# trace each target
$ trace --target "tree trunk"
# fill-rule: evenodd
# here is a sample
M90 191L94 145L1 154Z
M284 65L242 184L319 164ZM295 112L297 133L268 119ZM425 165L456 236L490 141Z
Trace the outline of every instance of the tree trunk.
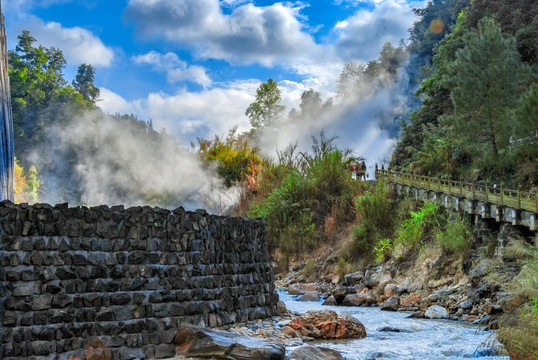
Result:
M14 151L13 128L10 89L8 71L8 57L4 17L1 13L1 3L0 6L0 183L1 189L0 200L14 200Z

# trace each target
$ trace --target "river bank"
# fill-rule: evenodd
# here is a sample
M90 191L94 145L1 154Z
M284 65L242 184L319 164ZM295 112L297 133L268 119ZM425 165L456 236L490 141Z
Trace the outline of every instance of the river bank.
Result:
M326 248L310 257L306 257L291 265L289 273L277 275L275 285L279 288L289 290L291 295L303 295L302 299L326 299L326 305L370 306L374 305L389 311L413 311L416 317L423 317L429 307L440 306L446 310L446 318L481 324L490 329L498 329L498 316L510 313L525 302L524 289L518 289L513 286L513 282L522 276L522 265L534 249L529 250L526 234L513 227L505 227L497 236L497 242L503 242L506 246L501 254L495 252L495 242L477 244L466 254L448 254L435 243L427 244L417 252L408 254L402 258L392 258L385 262L343 273L338 262L340 248Z

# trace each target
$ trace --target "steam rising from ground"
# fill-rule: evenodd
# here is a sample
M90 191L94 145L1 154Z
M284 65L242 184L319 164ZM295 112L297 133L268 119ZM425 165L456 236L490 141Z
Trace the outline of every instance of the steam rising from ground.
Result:
M56 203L67 200L72 201L64 189L69 177L74 183L67 186L82 187L82 203L88 205L107 204L111 205L118 204L129 206L150 204L173 208L180 205L190 209L203 208L219 214L235 202L237 195L237 189L224 189L214 170L201 162L196 154L185 149L172 136L154 131L142 121L135 121L103 114L99 110L74 119L64 128L53 130L54 142L51 151L35 153L32 160L40 168L56 168L55 172L45 174L46 187L42 201ZM64 173L73 170L74 174Z
M364 78L355 83L348 96L342 98L332 107L323 108L318 111L307 111L293 121L287 121L277 127L263 129L257 139L264 154L275 154L276 150L280 150L291 144L297 144L299 151L310 150L312 136L318 136L323 129L327 136L337 136L336 144L341 148L346 147L352 149L356 155L365 158L371 180L375 165L387 164L392 150L397 141L399 126L398 118L408 110L407 104L408 74L406 68L408 62L404 61L394 74L382 69L375 78Z
M46 150L35 152L30 160L40 169L54 169L40 172L46 185L40 201L55 203L67 201L75 206L74 199L81 199L84 205L110 204L121 204L129 206L150 204L170 208L174 208L180 205L190 209L203 208L215 213L222 213L236 203L239 193L237 188L225 189L214 168L199 159L198 154L185 148L172 136L154 131L150 125L127 116L110 116L98 110L75 118L67 126L51 130L51 140ZM318 136L323 129L328 137L337 136L336 145L353 149L355 155L365 157L370 178L373 178L374 163L385 164L396 141L399 124L396 117L406 112L408 78L404 59L396 69L378 69L373 77L364 75L354 80L352 88L347 90L345 95L335 99L333 107L317 103L311 108L303 106L298 116L281 122L275 127L262 128L256 134L255 143L266 156L274 158L277 152L294 143L300 151L309 151L312 144L311 136Z

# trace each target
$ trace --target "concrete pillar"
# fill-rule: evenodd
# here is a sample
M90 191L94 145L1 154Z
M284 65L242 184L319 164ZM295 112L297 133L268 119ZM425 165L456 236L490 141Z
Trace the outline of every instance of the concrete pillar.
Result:
M484 244L488 243L491 239L492 230L488 221L477 215L475 218L475 222L474 226L473 233L475 239L478 244Z
M496 256L504 256L504 248L510 243L514 241L521 241L525 242L525 237L518 228L514 226L509 223L502 223L500 229L500 231L497 237L497 245L495 251Z

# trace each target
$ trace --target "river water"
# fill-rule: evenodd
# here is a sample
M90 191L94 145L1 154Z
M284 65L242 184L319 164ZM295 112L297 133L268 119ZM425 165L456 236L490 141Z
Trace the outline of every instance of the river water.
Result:
M502 347L492 331L483 331L481 327L460 321L445 320L413 319L407 318L410 313L404 312L392 312L382 311L376 307L321 306L322 301L316 302L301 302L284 291L279 291L280 298L286 305L288 310L299 313L303 313L310 310L333 310L340 314L351 315L360 320L366 328L367 337L362 339L347 340L316 341L308 344L336 349L348 360L385 359L458 359L480 358L487 360L509 360L508 356L499 356L499 350L502 354ZM392 327L400 330L400 332L389 332L379 331L385 327ZM291 352L294 348L289 346L287 353Z

